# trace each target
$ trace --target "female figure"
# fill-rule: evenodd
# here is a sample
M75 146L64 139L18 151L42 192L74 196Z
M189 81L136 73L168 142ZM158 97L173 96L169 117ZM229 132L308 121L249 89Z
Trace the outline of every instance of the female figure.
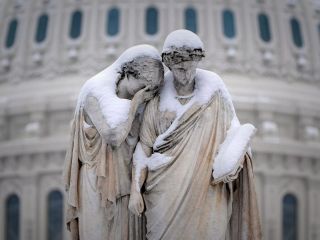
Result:
M128 210L128 205L131 181L131 158L137 142L140 124L140 115L143 109L143 103L151 99L163 79L163 67L159 54L155 48L147 45L139 45L126 50L112 65L88 80L82 88L79 97L73 121L70 144L66 156L64 172L64 180L66 185L68 209L67 216L67 225L72 234L72 239L90 239L94 240L103 239L144 239L144 225L142 218L135 217Z

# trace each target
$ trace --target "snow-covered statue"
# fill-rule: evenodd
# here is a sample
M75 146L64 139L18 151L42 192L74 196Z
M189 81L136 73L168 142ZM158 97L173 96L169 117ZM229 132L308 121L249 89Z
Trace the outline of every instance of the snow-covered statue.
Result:
M151 99L163 81L163 67L160 55L156 49L148 45L138 45L127 50L110 66L87 81L81 89L76 108L72 125L71 139L67 151L64 172L64 179L67 190L67 225L72 235L72 239L91 240L117 240L127 240L145 239L145 223L143 219L133 215L128 209L129 196L131 187L132 155L138 140L141 116L145 102Z
M186 30L177 30L168 35L165 41L161 58L170 71L165 76L164 84L160 90L159 94L147 104L140 131L140 138L133 157L134 167L129 209L137 215L141 214L144 210L147 221L147 239L152 240L167 240L182 239L186 240L229 239L256 240L261 239L261 234L256 196L254 187L252 166L249 142L256 129L250 124L240 125L235 113L231 98L221 78L215 73L197 68L198 63L204 56L203 43L196 34ZM142 185L144 190L140 191Z

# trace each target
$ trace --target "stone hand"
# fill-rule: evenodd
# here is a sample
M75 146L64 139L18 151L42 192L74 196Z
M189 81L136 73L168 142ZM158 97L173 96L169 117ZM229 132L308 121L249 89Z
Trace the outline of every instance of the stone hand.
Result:
M133 100L134 101L137 103L138 103L138 105L144 102L150 101L155 95L157 91L157 89L151 89L150 86L146 86L146 87L140 90L134 95Z
M138 216L140 216L144 209L144 202L141 193L137 191L131 191L130 199L129 201L129 205L128 207L130 211L134 214Z

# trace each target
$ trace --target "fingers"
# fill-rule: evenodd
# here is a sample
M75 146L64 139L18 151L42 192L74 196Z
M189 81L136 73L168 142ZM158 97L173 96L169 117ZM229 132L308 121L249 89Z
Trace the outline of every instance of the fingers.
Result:
M144 88L142 88L146 91L152 90L150 85L148 85Z
M141 212L139 210L139 204L135 204L135 215L140 216L141 214L140 215Z
M143 212L144 208L144 204L142 200L140 200L139 205L139 213L141 214Z
M129 204L129 210L135 215L140 216L141 215L139 209L138 203L132 203L134 204Z
M133 194L130 196L129 205L128 207L131 212L136 215L140 217L142 212L143 212L144 208L144 202L142 197L139 192L139 195Z

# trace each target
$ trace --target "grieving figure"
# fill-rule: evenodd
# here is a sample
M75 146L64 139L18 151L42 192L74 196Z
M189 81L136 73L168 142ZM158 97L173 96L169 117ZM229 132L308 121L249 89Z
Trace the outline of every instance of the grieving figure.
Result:
M229 239L256 240L261 239L261 234L254 183L249 142L255 131L254 127L250 124L240 125L235 113L231 98L222 80L217 74L197 68L198 63L204 56L203 44L197 35L187 30L177 30L168 35L165 41L162 56L163 61L170 71L165 75L164 85L157 96L148 103L145 110L140 133L140 139L134 154L134 169L129 207L131 211L138 215L144 211L147 219L147 239L152 240L171 240L180 239L189 240L200 239L205 240L210 239L221 240ZM143 185L143 197L139 191Z
M163 80L163 67L159 53L156 49L148 45L138 45L127 50L120 56L116 62L87 81L81 89L72 125L71 138L66 156L64 172L64 179L67 190L67 225L72 234L73 239L93 240L112 239L127 240L144 239L145 233L145 224L142 218L137 217L128 211L128 206L131 183L132 161L132 155L138 140L141 116L143 112L144 103L152 98Z

